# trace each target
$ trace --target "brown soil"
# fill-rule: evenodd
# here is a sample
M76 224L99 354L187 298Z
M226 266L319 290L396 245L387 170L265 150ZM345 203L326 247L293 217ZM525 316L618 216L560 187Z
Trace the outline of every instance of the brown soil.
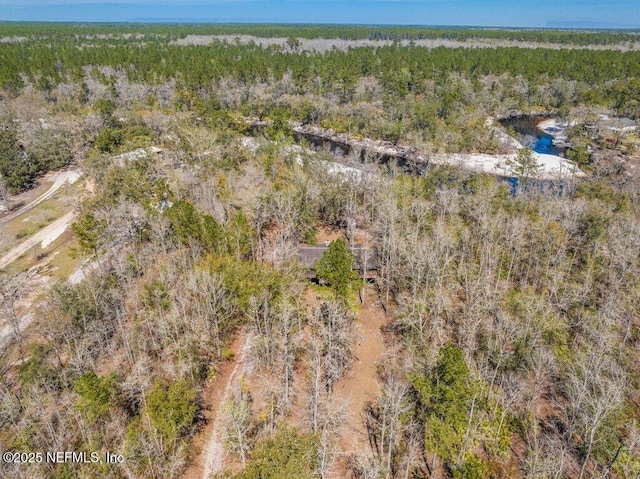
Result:
M345 455L357 451L365 451L369 447L368 436L363 419L363 410L366 403L375 399L380 392L381 388L377 372L377 363L382 358L385 346L381 329L386 325L387 319L377 294L373 287L368 287L365 292L365 302L359 313L355 331L358 337L354 352L356 359L351 370L334 391L334 396L337 401L348 403L344 424L341 430L338 444ZM343 461L338 461L335 466L334 477L345 477L344 465Z
M365 292L365 303L360 309L354 331L357 337L354 352L356 358L352 368L336 387L333 397L337 404L346 404L344 423L338 434L336 445L341 454L330 472L330 477L347 477L348 473L344 459L350 453L358 450L363 451L369 448L367 432L364 426L362 412L366 403L374 399L379 394L381 385L378 381L377 362L383 355L385 347L382 332L387 320L374 287L368 287ZM221 364L218 377L207 386L202 394L204 408L205 426L193 439L194 461L184 474L182 479L203 479L207 460L207 447L215 434L215 427L218 422L217 413L221 406L222 398L230 383L237 382L247 371L242 372L239 376L233 372L241 361L242 352L247 332L238 334L232 345L235 361ZM297 428L305 429L307 392L306 387L306 368L298 366L293 380L294 394L293 402L287 416L287 422ZM251 385L251 392L255 407L259 410L265 402L262 389L267 390L265 382L269 379L254 372L245 377ZM320 303L322 299L310 288L306 289L304 299L309 312ZM225 456L224 470L237 470L237 464Z
M85 182L85 189L88 193L93 194L95 193L96 184L94 179L90 178L87 178Z
M333 229L326 227L320 227L316 236L316 240L319 244L333 241L340 238L344 238L344 234L342 230Z
M217 370L218 372L217 378L209 382L201 394L205 426L197 433L192 443L194 451L194 460L182 476L183 479L201 479L204 475L204 469L206 461L206 446L212 435L219 409L222 406L221 401L239 357L245 340L246 332L240 332L233 341L231 348L234 354L234 360L222 362Z

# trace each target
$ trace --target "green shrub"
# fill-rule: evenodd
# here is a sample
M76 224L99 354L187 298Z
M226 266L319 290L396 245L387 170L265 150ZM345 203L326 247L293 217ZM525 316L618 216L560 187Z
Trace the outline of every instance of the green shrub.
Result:
M235 479L315 479L320 477L317 471L318 462L317 455L317 446L314 436L307 434L301 435L294 429L282 429L272 438L268 438L257 444L252 454L252 459L243 471L231 477Z
M198 409L196 402L196 391L184 381L180 381L167 385L160 381L156 381L148 393L146 399L148 415L152 425L167 443L172 443L181 438L193 423Z
M116 385L116 377L114 373L107 377L100 377L93 371L89 371L76 380L73 387L74 391L80 398L76 403L74 407L78 410L86 413L94 420L104 415L114 404L117 392Z

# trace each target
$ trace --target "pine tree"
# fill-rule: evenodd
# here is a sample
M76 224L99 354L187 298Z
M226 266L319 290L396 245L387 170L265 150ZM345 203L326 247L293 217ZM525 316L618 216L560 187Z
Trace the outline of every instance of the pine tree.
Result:
M327 282L337 296L345 299L355 279L355 275L352 269L354 262L354 256L347 246L344 240L339 239L332 242L321 258L317 262L315 267L318 278L323 281Z

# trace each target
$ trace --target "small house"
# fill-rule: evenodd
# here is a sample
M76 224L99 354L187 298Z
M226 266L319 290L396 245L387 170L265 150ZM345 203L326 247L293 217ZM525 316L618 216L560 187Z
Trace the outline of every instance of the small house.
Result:
M349 248L354 253L354 269L358 271L360 275L366 278L373 278L377 276L379 264L377 249L359 245L355 245ZM315 264L323 255L328 248L328 244L319 244L317 245L300 245L297 249L296 256L298 260L308 271L308 277L315 278Z

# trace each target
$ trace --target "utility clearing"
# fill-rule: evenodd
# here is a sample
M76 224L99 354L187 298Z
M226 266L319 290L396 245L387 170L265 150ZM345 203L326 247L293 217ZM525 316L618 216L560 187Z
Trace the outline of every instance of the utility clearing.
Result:
M364 423L363 410L368 402L375 400L381 390L381 384L378 378L379 361L384 357L385 346L382 331L387 322L387 318L374 287L368 286L365 290L365 303L360 307L354 329L356 339L354 349L355 360L348 374L337 384L331 400L336 404L344 405L344 421L337 432L335 447L336 459L329 473L331 477L342 478L347 473L346 460L352 453L368 449L368 434ZM227 455L223 430L225 405L231 400L234 390L241 386L242 378L249 375L249 359L253 342L251 333L242 330L231 345L235 358L233 362L223 363L216 379L212 380L202 393L204 405L204 415L206 425L194 440L195 449L199 451L191 466L182 477L186 479L209 479L222 472L229 466L226 462ZM304 428L302 417L305 413L296 406L288 419L298 422L297 427ZM312 294L306 294L308 306L313 307L317 301ZM297 377L297 388L303 388L303 377ZM299 390L300 398L305 395Z

